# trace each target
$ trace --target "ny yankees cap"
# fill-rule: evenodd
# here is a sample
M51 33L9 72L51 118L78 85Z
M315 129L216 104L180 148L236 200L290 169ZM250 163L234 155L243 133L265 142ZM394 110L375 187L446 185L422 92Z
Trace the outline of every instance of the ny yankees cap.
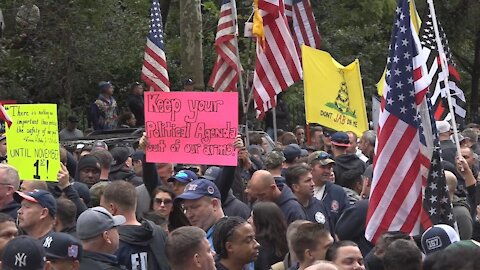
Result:
M39 270L43 269L45 262L45 252L41 245L39 241L29 236L23 235L15 238L10 241L5 247L2 257L2 270Z
M46 258L49 260L53 259L70 260L79 260L82 256L82 246L79 240L68 234L59 232L55 232L47 236L43 242L43 246L46 252Z

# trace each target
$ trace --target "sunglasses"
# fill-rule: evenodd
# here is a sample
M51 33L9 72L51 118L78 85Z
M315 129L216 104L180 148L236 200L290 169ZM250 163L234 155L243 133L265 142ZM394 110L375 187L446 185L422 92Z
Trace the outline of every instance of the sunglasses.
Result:
M163 202L164 205L172 204L173 201L171 199L167 199L155 198L154 201L156 204L160 204L160 206Z
M329 154L325 152L322 152L315 155L317 156L312 159L313 160L319 160L332 159L332 156Z

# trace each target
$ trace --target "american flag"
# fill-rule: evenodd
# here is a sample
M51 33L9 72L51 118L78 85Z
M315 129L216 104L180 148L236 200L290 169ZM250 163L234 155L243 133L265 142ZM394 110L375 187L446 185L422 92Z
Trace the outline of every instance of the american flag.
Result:
M315 19L311 5L310 0L293 0L293 37L297 48L301 48L302 43L312 48L320 49L320 42L321 40L318 28Z
M441 26L437 21L442 43L448 63L448 74L444 73L441 68L439 52L435 38L435 35L432 18L429 8L422 22L419 35L422 46L430 51L427 63L427 67L429 71L429 75L432 79L431 90L432 91L431 100L436 120L450 120L451 118L448 105L447 94L449 88L452 98L452 104L456 115L461 118L465 118L466 114L466 100L463 92L457 85L460 80L453 57L451 53L446 35ZM448 76L448 90L445 86L444 80Z
M255 106L258 118L263 118L266 111L276 106L276 95L296 82L301 80L302 74L301 64L295 46L293 39L290 33L285 15L284 5L282 0L258 0L258 7L263 19L263 25L265 36L265 43L262 47L261 38L257 38L256 59L253 87Z
M214 87L215 91L235 91L241 69L239 64L240 62L237 54L238 50L238 45L234 36L237 34L236 9L235 11L233 0L223 0L220 13L220 18L218 22L215 46L218 55L209 82L210 86Z
M397 8L387 62L386 78L379 119L376 152L374 160L374 170L365 237L374 243L382 233L388 231L401 231L411 234L419 234L423 208L423 190L426 183L433 151L432 136L425 136L425 130L431 130L431 121L429 116L426 96L430 80L427 74L425 51L421 50L420 42L412 24L408 0L399 0Z
M147 43L145 48L144 59L141 76L142 80L149 86L150 90L169 92L170 88L165 51L164 41L163 40L164 36L159 0L153 0L150 12L150 23L149 34L147 38Z
M422 224L425 229L430 227L434 224L447 224L454 227L455 225L451 203L449 199L444 170L441 158L441 150L438 136L438 132L435 123L434 115L430 112L430 120L432 127L428 130L432 133L427 135L433 137L433 151L430 168L424 194L423 207L424 210L422 220ZM428 102L429 111L433 112L432 108L432 104ZM431 93L428 94L430 97Z
M294 0L284 0L285 11L285 15L288 21L291 22L293 19L293 1L296 1Z
M6 111L2 104L0 104L0 119L5 122L8 126L9 127L11 126L12 122L12 120Z

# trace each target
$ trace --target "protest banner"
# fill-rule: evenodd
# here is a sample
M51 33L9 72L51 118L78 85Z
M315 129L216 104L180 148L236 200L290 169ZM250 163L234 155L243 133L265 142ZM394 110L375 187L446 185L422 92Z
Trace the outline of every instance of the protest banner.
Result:
M358 59L352 63L345 67L333 59L329 53L311 48L307 46L302 46L302 54L304 73L305 106L307 123L316 123L333 129L339 131L352 131L360 137L364 131L368 130L368 124L365 103Z
M237 166L237 152L233 146L238 130L238 92L145 92L145 129L149 144L146 150L147 162L161 162L191 164L226 165Z
M57 104L21 104L15 105L5 105L5 109L12 119L12 123L11 127L6 129L7 141L7 151L8 163L17 169L22 180L32 180L53 181L57 181L57 174L60 168L60 157L58 133L57 112Z

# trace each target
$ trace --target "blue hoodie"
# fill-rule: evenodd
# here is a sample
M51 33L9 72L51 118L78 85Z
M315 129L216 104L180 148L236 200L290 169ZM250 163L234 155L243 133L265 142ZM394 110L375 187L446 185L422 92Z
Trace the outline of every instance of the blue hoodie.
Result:
M277 204L284 214L288 226L291 223L296 220L306 220L307 218L305 211L301 204L297 200L297 199L291 190L287 185L278 185L279 189L281 190L281 194L279 198L274 202Z

